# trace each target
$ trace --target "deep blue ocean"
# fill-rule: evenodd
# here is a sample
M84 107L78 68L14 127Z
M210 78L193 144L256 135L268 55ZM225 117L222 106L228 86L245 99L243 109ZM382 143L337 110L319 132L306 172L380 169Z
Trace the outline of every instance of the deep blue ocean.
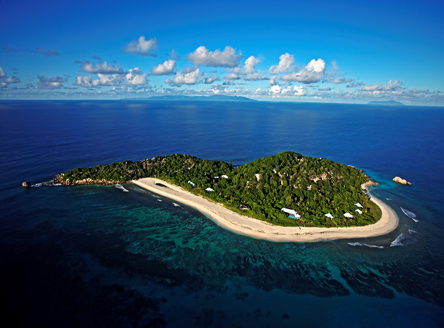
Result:
M363 105L254 102L54 101L0 101L0 290L2 327L444 327L444 107L390 107ZM392 207L400 218L399 228L385 236L363 239L327 241L315 243L275 243L237 235L218 226L203 214L185 205L175 206L173 202L129 184L123 186L130 192L111 186L48 187L21 188L22 181L36 183L50 180L57 174L74 168L179 153L241 165L258 158L277 154L282 151L295 151L307 156L322 157L360 168L382 184L372 192ZM412 186L397 185L391 181L397 175L412 182ZM417 222L402 212L401 207L415 214Z

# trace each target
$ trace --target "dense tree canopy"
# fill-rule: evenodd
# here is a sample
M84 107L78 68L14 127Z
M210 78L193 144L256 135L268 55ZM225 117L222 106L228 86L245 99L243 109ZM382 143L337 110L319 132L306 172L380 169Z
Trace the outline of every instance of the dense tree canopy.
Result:
M194 193L200 194L233 210L274 224L290 226L356 226L374 223L380 216L377 206L367 198L360 185L369 180L361 170L326 159L306 157L294 152L283 152L273 156L259 159L236 168L222 161L203 160L187 155L175 154L168 156L161 156L136 162L126 161L88 168L78 168L65 173L62 179L74 181L85 179L125 182L145 177L157 177L183 187ZM294 209L301 215L301 220L295 220L288 217L280 210L284 207ZM363 204L362 214L357 213L355 203ZM343 217L346 212L352 213L353 218ZM333 219L326 218L326 213L332 213ZM206 192L205 188L211 188L215 191ZM244 210L238 209L243 204ZM194 186L187 182L193 182Z

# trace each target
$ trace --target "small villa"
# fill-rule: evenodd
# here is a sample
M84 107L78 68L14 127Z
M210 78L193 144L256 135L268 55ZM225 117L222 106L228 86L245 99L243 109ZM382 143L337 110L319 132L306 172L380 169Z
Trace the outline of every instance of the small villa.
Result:
M246 205L242 204L239 206L240 211L241 210L248 210L248 207Z
M187 183L193 186L195 186L195 184L189 180Z
M348 212L343 215L348 218L353 218L353 215Z
M295 219L300 219L301 217L296 211L292 209L282 208L282 210L280 210L288 215L288 217Z
M212 192L215 190L213 189L208 187L208 188L205 189L205 191Z
M327 213L326 215L325 213L325 216L331 219L333 219L333 215L331 213Z
M219 176L215 176L214 179L219 179Z
M360 214L364 213L360 210L358 209L357 209L355 211Z
M228 179L228 176L226 175L221 175L222 178Z
M354 204L354 205L360 208L364 208L363 207L360 203L358 203Z

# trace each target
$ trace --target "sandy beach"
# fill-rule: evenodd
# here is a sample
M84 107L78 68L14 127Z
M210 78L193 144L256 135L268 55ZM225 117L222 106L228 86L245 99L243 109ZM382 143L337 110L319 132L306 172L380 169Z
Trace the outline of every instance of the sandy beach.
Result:
M380 220L374 224L366 226L360 227L326 228L308 227L286 227L276 226L263 221L241 215L226 208L223 205L212 202L200 196L195 195L177 186L168 183L162 180L154 178L145 178L133 181L133 183L152 192L177 201L190 206L205 214L220 226L238 234L249 236L255 238L278 242L312 242L326 240L340 239L361 238L377 236L386 234L394 230L398 224L398 217L392 209L380 200L376 198L372 195L372 201L378 205L382 211L382 216ZM162 186L156 184L156 183L164 185Z

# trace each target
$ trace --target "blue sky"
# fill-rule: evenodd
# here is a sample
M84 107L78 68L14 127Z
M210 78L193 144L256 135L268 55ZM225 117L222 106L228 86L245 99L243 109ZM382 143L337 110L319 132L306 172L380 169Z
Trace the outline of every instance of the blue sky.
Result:
M444 105L444 62L444 1L281 1L277 2L261 1L86 1L80 0L75 2L4 0L0 2L0 99L115 99L166 95L207 95L218 94L244 96L260 100L293 101L308 101L364 103L373 100L397 100L407 104L430 105Z

